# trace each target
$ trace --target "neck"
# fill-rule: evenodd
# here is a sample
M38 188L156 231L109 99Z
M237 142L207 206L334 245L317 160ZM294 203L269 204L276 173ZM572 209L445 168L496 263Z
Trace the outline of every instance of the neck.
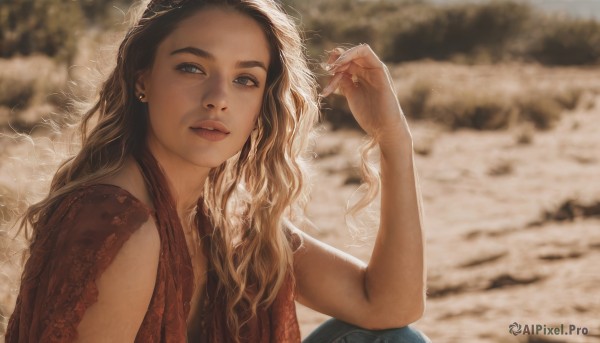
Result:
M180 166L169 164L162 165L166 178L180 218L186 217L195 210L198 200L202 194L204 184L210 170L209 168L191 167Z
M162 169L164 174L172 197L175 203L177 212L180 219L189 218L189 215L194 212L198 200L202 195L204 183L210 171L210 167L200 167L193 164L169 153L161 153L161 149L154 149L150 145L150 150Z

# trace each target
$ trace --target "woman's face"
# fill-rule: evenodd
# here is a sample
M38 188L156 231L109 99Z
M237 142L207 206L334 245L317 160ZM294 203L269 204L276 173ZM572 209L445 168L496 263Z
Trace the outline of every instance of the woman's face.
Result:
M138 91L144 93L148 102L149 116L148 144L155 157L163 163L186 163L201 167L216 167L241 150L255 126L261 108L270 60L269 44L263 31L257 22L249 16L228 9L211 8L201 10L181 22L177 27L158 47L152 68L141 76L137 83Z

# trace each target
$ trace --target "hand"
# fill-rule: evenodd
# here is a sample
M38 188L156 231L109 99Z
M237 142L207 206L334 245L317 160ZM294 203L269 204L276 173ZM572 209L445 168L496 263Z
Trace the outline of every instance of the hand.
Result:
M412 141L408 126L394 90L391 76L387 68L368 45L362 44L344 51L340 48L335 49L329 57L327 70L334 75L321 95L325 98L337 89L346 97L351 111L358 123L366 133L372 136L381 145L390 141L403 142Z

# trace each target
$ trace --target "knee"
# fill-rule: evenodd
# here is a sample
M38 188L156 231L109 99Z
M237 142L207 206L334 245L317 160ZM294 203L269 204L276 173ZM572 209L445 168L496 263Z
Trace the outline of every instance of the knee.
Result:
M380 331L380 337L383 342L392 343L431 343L431 340L424 334L420 331L410 326L405 327L385 330Z
M322 342L335 343L359 343L357 342L366 343L382 342L389 343L431 343L430 339L420 331L412 327L408 326L397 328L381 330L372 330L366 329L332 318L323 324L308 337L302 343Z

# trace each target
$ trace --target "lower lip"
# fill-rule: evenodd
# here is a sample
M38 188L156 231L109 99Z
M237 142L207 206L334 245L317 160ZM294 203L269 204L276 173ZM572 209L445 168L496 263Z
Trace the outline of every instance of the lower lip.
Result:
M227 134L217 130L210 130L199 128L197 129L192 129L193 132L200 137L210 141L220 141L224 139L229 135Z

